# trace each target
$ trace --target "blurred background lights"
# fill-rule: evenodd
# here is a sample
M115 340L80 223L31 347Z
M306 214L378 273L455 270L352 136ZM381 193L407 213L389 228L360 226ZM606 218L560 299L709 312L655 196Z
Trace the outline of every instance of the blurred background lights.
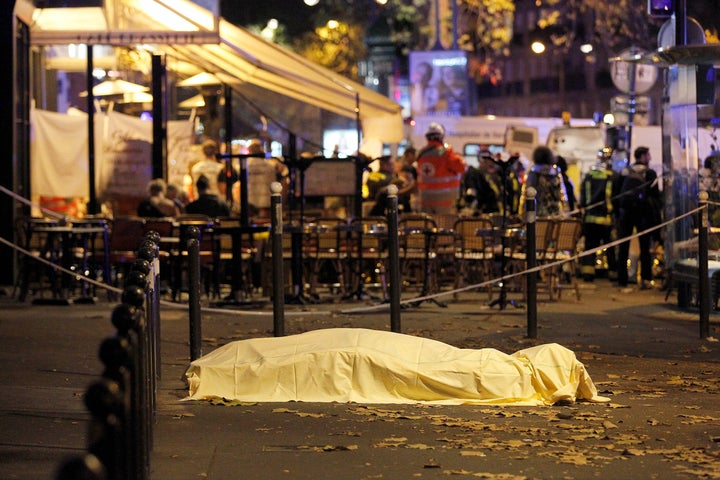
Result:
M543 53L546 49L545 44L539 41L534 41L531 45L531 49L534 53L539 54Z

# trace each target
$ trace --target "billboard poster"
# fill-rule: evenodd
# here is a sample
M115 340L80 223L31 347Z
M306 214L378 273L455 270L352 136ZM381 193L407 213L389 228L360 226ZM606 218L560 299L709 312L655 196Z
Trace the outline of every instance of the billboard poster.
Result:
M449 50L451 51L416 51L410 53L410 99L412 116L433 115L465 116L474 114L475 110L472 93L470 87L471 82L468 76L468 57L465 51Z

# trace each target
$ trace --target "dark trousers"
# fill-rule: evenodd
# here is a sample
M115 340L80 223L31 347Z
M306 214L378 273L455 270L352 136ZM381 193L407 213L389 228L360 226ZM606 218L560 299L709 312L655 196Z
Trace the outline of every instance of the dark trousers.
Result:
M603 244L609 243L611 240L612 226L595 224L596 223L585 223L583 226L583 232L585 239L585 250L592 250ZM581 272L584 279L589 280L595 278L595 270L597 255L593 254L581 257ZM606 250L606 255L608 266L608 276L612 277L616 270L615 247L611 247Z
M626 211L620 215L618 230L618 236L620 240L633 234L634 227L639 232L652 227L652 219L638 213ZM640 273L642 281L648 281L652 280L652 269L650 248L653 237L653 232L639 236L640 254ZM629 255L629 241L619 244L618 251L617 267L618 271L618 282L619 286L627 286L628 282L628 276L627 263Z

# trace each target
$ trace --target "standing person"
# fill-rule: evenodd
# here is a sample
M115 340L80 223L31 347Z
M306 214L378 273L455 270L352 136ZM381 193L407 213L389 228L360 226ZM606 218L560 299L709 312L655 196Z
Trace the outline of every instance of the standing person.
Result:
M425 135L428 143L417 155L418 189L419 211L425 213L448 214L455 213L455 204L459 195L460 181L466 167L463 159L453 151L451 147L443 142L445 133L444 126L434 122L429 125Z
M199 193L198 198L186 205L185 212L189 214L201 214L206 215L212 218L230 216L230 206L216 194L210 192L210 182L208 178L201 174L196 183L196 187Z
M618 187L617 175L612 169L612 149L606 146L598 154L598 162L585 176L581 182L579 204L581 209L583 222L583 234L585 238L585 249L590 250L610 241L615 219L616 208L614 202ZM581 272L583 280L591 283L595 277L596 254L581 257ZM608 277L612 280L617 278L617 274L615 258L615 249L612 247L607 249L606 253L608 268Z
M370 173L366 183L369 193L369 199L374 202L368 213L369 216L382 216L386 214L388 192L387 191L388 186L392 184L398 186L398 200L410 191L415 183L409 183L402 177L397 174L396 162L389 156L380 157L380 165L378 171ZM401 203L398 203L399 208Z
M414 147L408 145L405 149L400 159L396 164L396 176L402 180L404 185L410 186L406 189L403 189L404 193L398 195L398 202L402 209L403 214L417 211L417 174L416 163L417 153Z
M707 192L710 203L708 205L708 213L711 226L716 227L720 226L720 208L717 206L720 205L720 153L714 152L704 160L704 168L700 169L699 174L699 190Z
M166 182L162 179L158 178L150 181L147 187L148 197L141 201L137 209L137 215L141 217L152 217L156 218L165 217L173 217L180 214L180 210L173 201L165 196L166 188Z
M463 176L462 183L462 187L464 206L471 211L474 216L482 214L489 214L496 213L501 211L501 185L498 181L500 176L496 174L499 169L490 156L489 152L485 153L481 157L479 168L469 166Z
M289 172L286 166L276 158L268 158L265 151L263 144L260 140L253 140L248 147L248 154L252 156L247 158L247 186L248 202L252 216L258 216L264 218L269 218L269 213L271 202L271 197L270 186L273 182L277 181L282 183L285 190L287 190L287 181Z
M568 208L571 212L574 211L577 203L574 185L570 179L567 174L568 167L567 162L562 156L557 156L556 160L556 164L559 169L562 176L563 182L565 189L567 200Z
M648 167L651 157L648 147L640 146L635 149L634 154L635 163L623 170L620 181L618 231L619 239L629 237L636 228L639 233L660 223L660 196L657 173ZM644 234L639 237L641 289L651 289L652 274L651 255L650 251L653 232ZM622 288L627 287L629 280L628 275L627 262L629 254L629 240L620 244L618 250L618 285Z
M203 159L192 166L191 171L192 183L196 186L198 181L201 176L205 176L208 183L208 193L216 195L221 195L218 185L218 176L223 168L223 163L218 161L216 157L219 151L218 143L213 140L206 140L202 145L202 149ZM193 198L197 199L200 193L196 190Z
M556 165L552 151L547 146L537 146L533 152L532 157L533 163L523 183L520 205L520 213L524 212L527 187L532 187L536 189L536 208L537 216L555 216L564 214L567 209L567 197L561 172Z

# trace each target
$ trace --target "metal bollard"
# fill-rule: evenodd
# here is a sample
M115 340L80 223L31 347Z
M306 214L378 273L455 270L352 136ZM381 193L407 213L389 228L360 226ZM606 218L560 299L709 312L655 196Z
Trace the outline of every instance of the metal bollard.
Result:
M699 320L700 338L705 338L710 337L709 322L711 298L709 284L708 257L708 227L709 223L708 212L708 193L702 190L699 194L699 205L700 209L698 213L699 219L698 223L699 227L698 234L698 262L699 284L698 292L699 294Z
M274 182L270 185L271 195L271 220L272 264L273 296L273 330L276 337L284 336L284 271L282 238L283 234L282 211L282 185L278 182Z
M148 284L153 294L148 296L149 301L148 304L148 324L150 339L152 346L152 369L155 374L155 382L161 380L160 343L160 258L160 237L159 233L155 231L151 231L145 237L154 244L153 255L151 265L151 273L148 278L149 280ZM154 395L156 398L157 392L155 389Z
M85 392L84 403L91 416L88 434L88 453L97 459L107 480L124 480L131 477L126 470L130 467L126 454L130 445L127 436L127 415L124 393L118 382L108 379L101 379L90 385ZM76 477L71 480L74 480L87 477Z
M146 301L145 289L137 285L127 285L122 295L123 305L127 305L131 314L127 319L128 330L118 328L119 336L125 331L125 337L129 343L127 364L131 375L129 380L130 396L130 415L127 427L132 439L130 454L131 460L129 464L133 466L134 470L129 472L133 478L141 480L147 479L149 475L150 441L152 434L152 415L149 394L150 390L148 380L151 374L148 370L149 347L148 332L143 307ZM113 314L113 324L117 326L121 320L116 319ZM114 313L121 315L122 310L119 306Z
M202 356L201 312L200 307L200 279L199 248L200 230L196 227L189 227L187 231L188 272L189 312L190 354L190 360L194 361Z
M96 479L101 480L147 480L150 476L150 453L152 442L152 426L156 411L156 366L153 362L154 348L148 325L148 315L158 317L158 311L156 299L157 281L152 264L156 262L158 249L152 237L148 236L138 249L138 259L127 276L121 302L112 312L111 321L117 330L116 335L107 338L101 343L98 355L105 368L101 379L87 388L84 399L86 407L91 414L90 428L88 434L88 454L65 462L58 471L56 480Z
M155 420L154 416L156 402L157 376L156 372L157 368L155 357L155 346L158 342L156 341L154 327L157 323L156 294L153 267L156 261L159 247L146 236L138 251L138 260L133 264L130 280L134 271L143 274L143 280L136 285L143 289L145 310L143 325L145 329L140 340L142 347L143 356L141 360L143 364L143 370L146 374L143 378L145 384L144 389L144 399L147 403L147 409Z
M392 332L401 333L401 324L400 303L401 291L400 284L401 282L399 254L398 209L397 185L388 185L387 208L388 238L389 258L390 284L390 323Z
M526 255L527 269L532 270L537 267L536 252L536 189L532 187L527 187L526 192ZM537 338L537 272L532 271L526 275L527 297L527 334L528 338Z
M98 458L90 453L85 455L73 457L62 464L55 477L55 480L109 480L104 467Z

